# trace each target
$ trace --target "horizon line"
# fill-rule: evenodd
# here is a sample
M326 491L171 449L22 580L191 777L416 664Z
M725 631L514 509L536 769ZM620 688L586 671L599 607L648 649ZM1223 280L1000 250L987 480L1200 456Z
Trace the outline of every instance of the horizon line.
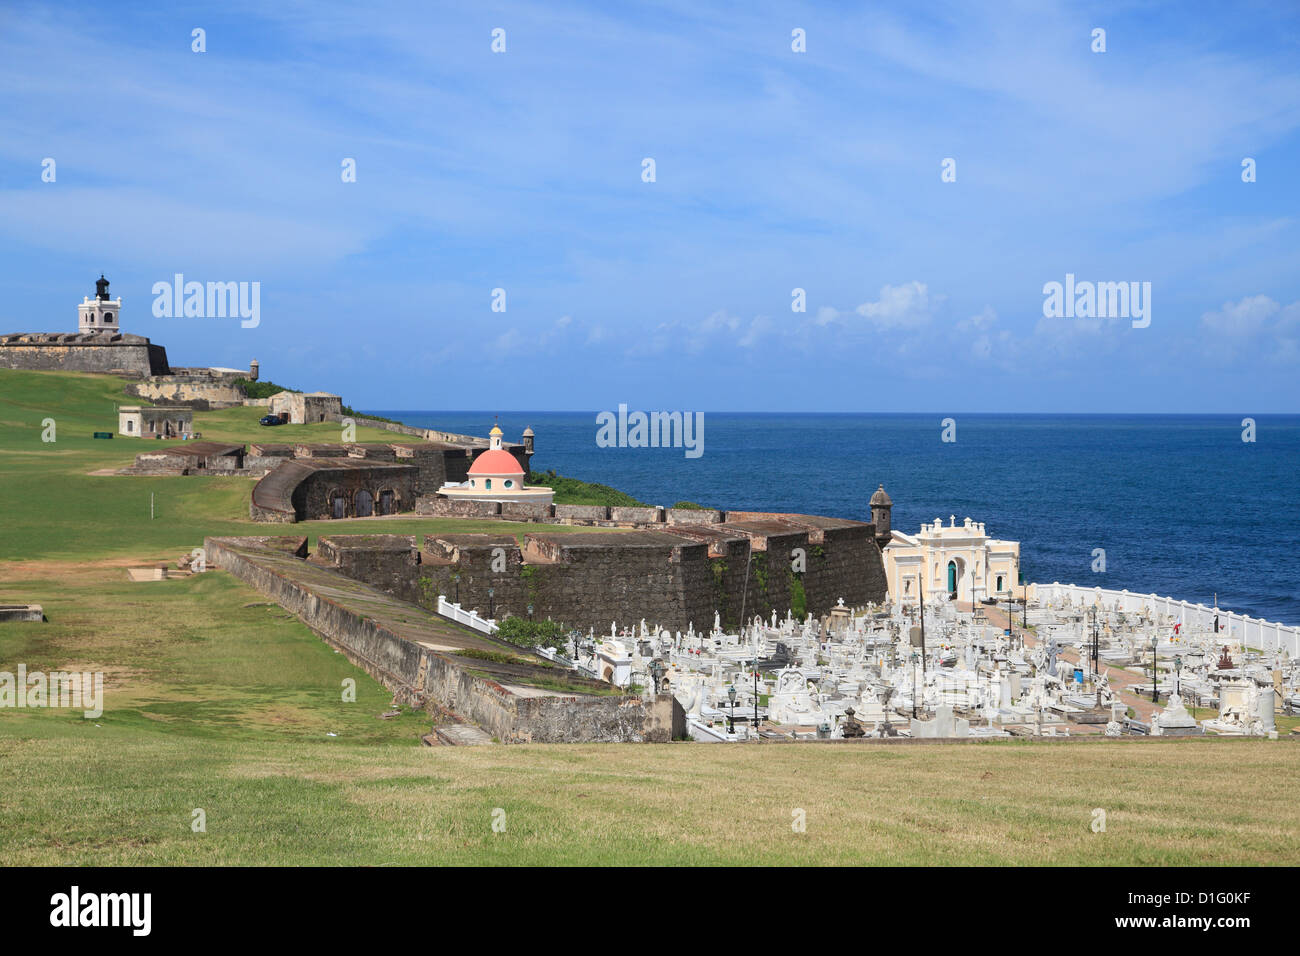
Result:
M704 414L747 415L876 415L884 416L955 415L974 415L1032 417L1190 417L1247 415L1254 416L1300 417L1300 412L1263 411L1147 412L1075 412L1053 411L1017 412L995 411L868 411L806 410L802 411L702 409L697 411ZM598 415L611 409L500 409L493 411L482 409L459 409L373 408L370 413L463 414L585 414ZM629 409L629 413L637 411L647 412L651 409ZM671 410L653 409L660 413Z

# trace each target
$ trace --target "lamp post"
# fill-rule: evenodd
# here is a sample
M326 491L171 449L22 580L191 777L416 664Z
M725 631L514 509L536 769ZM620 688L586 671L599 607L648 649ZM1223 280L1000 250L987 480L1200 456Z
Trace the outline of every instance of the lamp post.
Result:
M489 597L489 619L494 619L494 602L493 604L494 591L494 587L489 587L487 592Z
M1152 650L1153 648L1153 703L1158 703L1158 634L1153 633Z
M459 588L460 574L456 573L451 576L455 587L455 601L458 606L459 604Z
M578 662L578 652L579 632L575 629L570 631L570 636L573 646L573 660L576 666Z
M729 724L728 731L729 735L735 735L734 710L737 693L734 683L728 689L727 693L730 703Z
M1092 673L1095 681L1098 671L1098 638L1097 609L1094 604L1089 610L1092 622L1092 635L1093 639L1092 643L1091 654Z
M753 707L754 711L753 720L753 733L757 736L759 719L758 712L758 690L757 686L758 672L758 660L756 657L754 661L753 680Z
M527 605L527 611L530 623L533 619L534 605L531 603Z
M1176 677L1176 685L1175 696L1181 697L1181 684L1180 680L1181 676L1182 660L1182 655L1175 655L1174 661L1174 665Z
M1022 629L1027 630L1027 586L1022 581Z
M926 647L925 634L924 599L923 582L919 582L919 600L918 609L921 644L921 663L923 669L925 665L925 651ZM912 658L915 663L915 651Z
M917 672L917 665L918 655L914 650L911 654L911 660L913 665L914 675L914 687L912 713L914 720L917 716L917 699L918 695Z

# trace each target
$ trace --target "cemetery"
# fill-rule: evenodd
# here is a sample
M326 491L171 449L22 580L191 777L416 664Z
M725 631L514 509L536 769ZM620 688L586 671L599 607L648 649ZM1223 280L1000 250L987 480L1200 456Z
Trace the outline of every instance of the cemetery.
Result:
M853 610L841 604L819 619L753 618L742 629L724 630L717 619L707 632L662 630L644 621L623 628L613 622L607 635L571 633L569 646L552 652L582 672L623 686L671 692L684 709L689 736L697 741L738 742L766 739L825 740L897 738L1104 737L1218 735L1278 738L1277 717L1300 710L1300 670L1287 643L1252 648L1217 625L1193 630L1161 613L1127 612L1093 604L1031 601L1011 606L1012 627L1007 628L1007 606L961 605L944 597L918 606L886 603Z

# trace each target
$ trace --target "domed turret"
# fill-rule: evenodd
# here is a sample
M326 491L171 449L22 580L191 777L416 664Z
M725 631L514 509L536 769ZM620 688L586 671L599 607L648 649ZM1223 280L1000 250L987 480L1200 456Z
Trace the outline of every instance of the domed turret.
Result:
M489 433L489 447L479 452L470 465L465 482L447 482L438 489L439 497L479 501L494 501L548 506L552 503L553 493L552 488L526 485L527 469L512 452L503 446L503 431L495 425Z
M877 543L882 549L888 544L892 537L891 526L891 518L892 500L883 488L883 482L871 497L869 503L872 523L874 524Z

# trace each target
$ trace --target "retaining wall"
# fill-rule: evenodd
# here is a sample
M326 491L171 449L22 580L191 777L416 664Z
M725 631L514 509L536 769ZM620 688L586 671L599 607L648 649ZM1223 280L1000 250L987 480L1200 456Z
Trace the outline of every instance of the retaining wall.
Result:
M430 650L398 633L397 625L372 618L360 609L382 605L383 595L354 582L335 594L324 594L294 573L294 565L307 565L297 558L267 550L267 539L205 539L208 566L223 568L280 604L392 691L401 702L435 711L444 708L460 714L505 743L548 742L663 742L685 735L685 716L673 696L519 696L497 681L470 673L477 662ZM469 647L489 640L483 636L469 636ZM345 596L362 587L354 606Z

